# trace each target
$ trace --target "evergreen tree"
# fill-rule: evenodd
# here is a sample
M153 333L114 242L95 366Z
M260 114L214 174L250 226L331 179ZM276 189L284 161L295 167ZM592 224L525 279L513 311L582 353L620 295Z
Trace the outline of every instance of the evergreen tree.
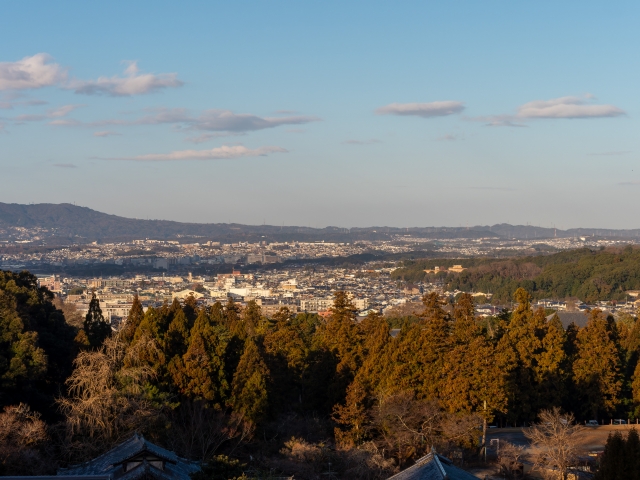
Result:
M599 467L594 478L596 480L627 480L625 469L625 441L619 431L609 435L601 458Z
M591 317L585 327L579 331L577 338L577 351L575 360L573 364L573 376L585 414L590 414L596 419L599 412L613 412L618 404L621 386L620 369L621 360L615 327L614 319L605 317L601 311L596 309L591 312Z
M167 358L171 359L177 356L181 356L187 351L190 328L188 318L182 309L178 309L174 314L164 338L164 351Z
M218 407L222 406L228 397L229 386L225 370L225 354L230 337L224 325L214 325L204 310L201 310L190 333L186 351L182 357L175 357L169 368L174 383L178 388L181 394L193 399L203 399Z
M96 296L95 292L93 292L88 311L85 318L84 327L90 346L94 348L100 347L111 334L111 326L107 323L102 314L99 301Z
M482 330L474 315L475 311L472 296L463 293L459 298L455 308L449 346L444 358L443 375L447 380L443 383L438 395L444 407L451 413L477 413L488 421L492 420L494 411L506 411L506 395L505 374L495 357L495 347L483 334Z
M335 428L334 433L337 441L344 447L352 447L361 443L366 439L366 432L365 425L367 421L366 394L365 389L359 381L355 380L347 389L345 405L337 404L334 408L332 417L340 426L340 428Z
M125 343L130 344L133 340L136 330L144 317L144 312L142 304L139 299L137 293L134 297L132 305L123 328L121 331L120 336Z
M245 348L235 373L232 384L232 396L230 402L234 412L241 415L247 420L253 423L257 423L263 418L267 411L268 405L268 383L270 374L267 365L263 359L258 347L250 337L245 342Z

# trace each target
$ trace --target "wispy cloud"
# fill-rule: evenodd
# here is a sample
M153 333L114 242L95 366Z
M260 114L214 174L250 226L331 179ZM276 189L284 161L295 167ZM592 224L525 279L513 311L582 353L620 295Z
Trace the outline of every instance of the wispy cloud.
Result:
M57 163L52 165L55 167L62 168L68 168L66 169L73 168L78 168L75 164L69 163Z
M464 117L462 118L465 120L484 123L487 127L528 127L528 125L521 123L517 117L512 115L490 115L492 116Z
M625 155L632 152L628 151L609 151L607 152L588 153L587 155L592 156L616 156Z
M393 103L379 108L374 111L377 115L419 116L425 118L438 117L451 115L461 113L465 108L463 103L458 101L438 101L427 103Z
M148 114L133 120L119 119L110 119L74 125L80 125L92 127L119 125L146 125L173 124L188 130L216 132L224 132L235 134L277 127L283 125L299 125L317 121L321 118L310 116L262 117L251 114L237 114L228 110L206 110L198 116L193 116L185 108L157 108L148 110Z
M30 57L25 57L21 60L14 62L0 62L0 90L15 90L36 89L59 84L65 81L67 77L66 69L55 63L51 62L51 57L44 53L39 53Z
M624 182L619 182L618 185L625 186L640 186L640 181L622 181Z
M250 149L244 146L238 145L234 146L225 146L204 150L188 150L174 151L167 154L148 154L131 157L109 158L104 160L120 160L144 162L167 161L204 160L212 160L233 159L245 157L252 157L265 156L275 153L287 153L287 150L281 147L273 146L265 146L254 149Z
M527 127L525 122L538 119L579 119L616 117L626 115L625 111L613 105L591 103L595 98L592 94L587 94L582 97L569 96L546 100L537 100L526 103L518 107L516 115L506 114L472 117L464 117L465 120L481 122L490 127Z
M446 134L436 138L437 141L456 141L462 138L459 135L455 134Z
M101 137L118 136L123 134L117 132L108 130L103 130L105 131L97 131L93 133L93 136L97 137Z
M177 73L166 73L160 74L140 73L136 62L131 60L124 72L124 76L100 77L95 80L79 80L75 79L69 82L67 88L73 89L77 94L96 95L104 95L116 97L121 96L127 96L147 94L167 88L175 88L180 87L185 83L177 78Z
M243 133L235 133L217 132L215 133L210 133L202 134L197 136L185 138L185 141L190 143L199 144L217 138L229 137L234 136L243 136L247 134Z
M473 186L468 188L475 190L483 190L502 191L513 191L517 190L514 188L506 187L502 187L482 186Z
M273 128L282 125L295 125L304 124L320 120L319 118L310 116L267 117L261 117L251 114L237 114L227 110L207 110L198 117L188 121L190 128L197 130L239 132L252 131Z
M562 118L567 119L590 118L615 117L625 115L624 111L616 106L604 104L599 105L587 103L593 96L582 98L578 97L568 96L549 100L538 100L527 103L519 107L517 116L520 118L536 118L555 119Z
M86 106L81 104L74 104L70 105L66 105L48 110L45 114L26 114L15 116L10 119L19 123L23 122L40 121L50 119L58 119L64 117L70 113L77 109Z
M359 140L354 139L350 139L343 142L344 144L353 145L366 145L382 143L381 141L377 139Z

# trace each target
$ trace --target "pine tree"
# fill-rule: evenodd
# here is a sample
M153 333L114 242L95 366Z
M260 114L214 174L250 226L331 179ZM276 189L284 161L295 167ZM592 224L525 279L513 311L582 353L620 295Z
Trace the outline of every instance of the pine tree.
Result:
M232 396L230 402L234 412L243 416L246 420L256 423L263 419L267 411L269 398L268 397L268 383L270 374L267 365L263 359L258 347L250 337L245 342L245 348L235 373L232 384Z
M349 448L360 444L366 439L366 432L365 425L367 421L367 409L365 403L367 395L365 389L359 381L355 380L347 389L345 405L338 404L334 406L332 419L342 427L334 429L336 440L344 447Z
M603 454L600 460L600 465L594 479L597 480L626 480L624 464L625 460L625 442L620 432L615 432L608 437Z
M105 320L102 313L99 302L94 292L93 291L88 311L85 318L84 327L90 346L94 348L100 347L104 342L105 339L111 335L111 327Z
M125 343L130 344L133 340L136 330L144 317L144 310L137 294L134 297L132 305L123 328L121 331L120 336Z
M577 352L573 367L573 376L583 407L584 414L590 414L596 419L599 412L612 412L619 403L619 395L621 387L620 368L621 361L615 328L615 324L612 318L606 318L602 312L596 309L591 312L591 317L586 325L577 335Z
M175 361L170 364L169 369L174 383L178 388L181 394L193 399L204 399L216 406L222 406L228 397L229 386L225 370L225 355L230 336L224 325L214 325L203 309L198 316L190 333L186 351L182 357L175 357Z
M262 321L261 309L259 305L253 300L248 302L246 307L242 313L242 322L244 325L246 336L255 337L261 325Z
M474 316L475 311L472 297L464 293L458 300L454 313L454 319L451 331L450 344L444 358L443 375L447 380L443 383L438 395L444 407L451 413L478 413L488 421L492 420L495 411L506 411L506 393L505 374L496 360L493 344L485 337L479 324Z
M177 356L181 356L187 351L190 327L186 314L180 308L174 315L164 338L164 351L167 358L171 359Z

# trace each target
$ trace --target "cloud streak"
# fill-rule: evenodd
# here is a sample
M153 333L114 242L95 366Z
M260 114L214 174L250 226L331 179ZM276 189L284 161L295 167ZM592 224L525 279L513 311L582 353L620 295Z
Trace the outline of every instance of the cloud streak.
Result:
M51 62L51 57L44 53L39 53L30 57L25 57L17 62L0 62L0 90L16 90L35 89L57 85L63 82L67 79L67 74L66 69L55 63Z
M623 110L612 105L599 105L587 103L587 99L593 98L590 95L586 98L568 96L549 100L538 100L526 103L518 108L517 118L548 119L561 119L596 118L616 117L627 114Z
M263 117L251 114L237 114L228 110L206 110L198 116L193 116L185 108L157 108L148 110L149 114L133 120L117 119L110 119L86 123L68 123L69 126L87 126L92 127L172 124L177 125L187 130L211 132L225 132L229 134L241 134L246 132L278 127L284 125L299 125L322 120L313 116ZM209 137L202 136L202 141L206 141Z
M351 145L366 145L382 143L380 140L376 139L360 140L351 139L343 142L344 144Z
M55 167L68 169L71 168L78 168L75 164L69 163L57 163L52 165Z
M85 81L81 80L74 80L70 82L67 88L73 89L76 94L95 95L105 95L114 97L140 95L152 93L164 89L181 87L185 83L177 78L177 73L166 73L162 74L140 73L136 62L128 62L129 64L124 73L124 76L100 77L98 79Z
M86 106L81 104L73 104L69 105L66 105L52 109L49 109L45 114L25 114L10 118L14 121L18 123L26 122L41 121L49 119L59 119L64 117L78 108ZM56 122L64 122L61 120L55 120L50 124L56 124ZM63 121L67 123L67 120Z
M589 103L595 99L592 94L587 94L582 97L568 96L547 100L537 100L526 103L518 107L515 115L507 114L473 117L467 117L463 119L471 121L484 122L486 126L497 127L527 127L523 122L539 119L576 119L609 118L623 116L627 113L618 107L608 104L597 104Z
M458 101L438 101L427 103L393 103L376 109L375 114L380 115L418 116L424 118L441 117L461 113L465 108L463 103Z
M97 131L93 133L93 136L98 137L118 136L121 135L120 133L108 130L104 130L106 131Z
M244 146L238 145L233 146L224 146L211 149L201 150L186 150L174 151L167 154L149 154L130 157L108 158L104 160L118 160L144 162L171 161L202 160L213 160L234 159L246 157L251 157L266 156L275 153L287 153L287 150L281 147L273 146L265 146L254 149L250 149Z

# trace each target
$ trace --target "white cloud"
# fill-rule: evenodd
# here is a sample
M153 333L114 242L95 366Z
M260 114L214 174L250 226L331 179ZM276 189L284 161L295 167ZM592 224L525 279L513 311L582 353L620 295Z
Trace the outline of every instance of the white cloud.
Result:
M70 163L57 163L52 165L55 167L62 168L76 168L78 167L74 164Z
M93 133L93 136L97 137L101 137L116 136L121 135L121 134L117 132L111 131L105 130L107 131L97 131Z
M174 88L182 86L185 83L178 79L176 73L155 74L145 73L140 73L136 62L128 62L129 64L124 73L123 77L116 76L110 77L100 77L96 80L74 80L69 83L68 87L74 90L78 94L97 95L120 96L128 96L146 94L151 93L166 88Z
M568 96L549 100L540 100L529 102L519 107L517 116L520 118L544 118L548 119L559 118L571 119L580 118L591 118L614 117L623 115L626 113L621 109L612 105L597 105L587 103L587 100L593 98L593 95L586 98Z
M66 69L55 63L51 63L51 57L44 53L39 53L30 57L26 57L21 60L14 62L0 62L0 90L12 90L35 89L58 84L66 80L67 76Z
M427 103L393 103L376 109L375 113L379 115L391 115L414 116L419 116L425 118L438 117L461 113L465 108L463 103L458 101L438 101Z
M196 160L210 160L233 159L245 157L250 157L265 156L274 153L285 153L288 151L282 147L272 146L266 146L255 149L249 149L244 146L237 145L235 146L225 146L204 150L186 150L176 151L166 154L148 154L131 157L111 158L107 160L124 160L145 162L146 161L173 161Z

